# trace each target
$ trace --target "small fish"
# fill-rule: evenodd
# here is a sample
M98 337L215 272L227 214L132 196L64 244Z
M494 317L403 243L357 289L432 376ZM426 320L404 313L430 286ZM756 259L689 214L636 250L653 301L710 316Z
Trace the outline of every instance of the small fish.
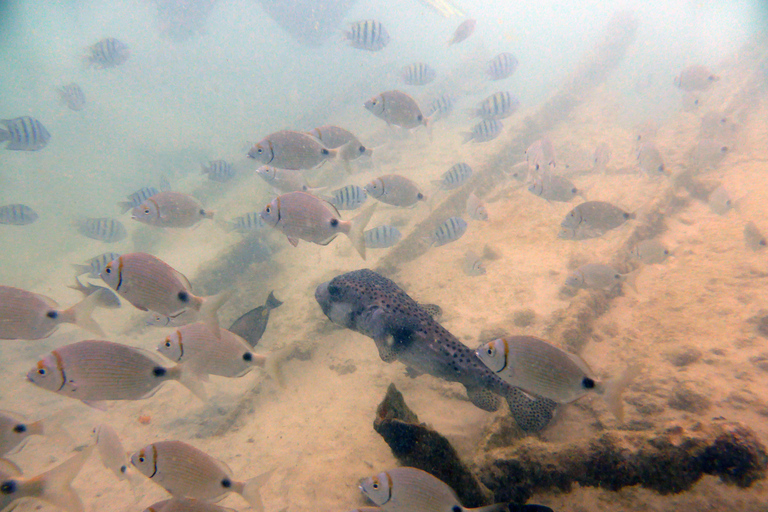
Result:
M7 150L38 151L45 147L51 138L50 134L39 120L27 116L23 116L17 118L5 120L0 120L0 123L4 125L6 129L0 129L0 143L4 141L10 141L6 146Z
M467 214L471 219L475 220L488 221L489 216L485 205L474 192L467 197L466 210Z
M149 254L137 252L123 255L108 264L99 276L123 298L142 311L151 311L166 316L175 316L187 310L195 310L199 316L214 332L218 332L217 311L230 295L226 292L216 296L200 297L193 295L191 285L186 277L161 260Z
M505 170L505 174L509 175L513 179L518 182L522 183L527 181L529 174L533 174L537 169L533 169L529 173L529 164L527 160L516 163L507 170Z
M488 62L486 69L486 73L491 80L501 80L507 78L513 74L518 67L519 63L516 57L510 53L505 52L497 55Z
M446 116L453 112L454 100L450 95L444 94L433 99L429 105L426 112L426 117L433 119L438 119Z
M85 64L99 69L104 69L119 66L126 62L130 55L130 51L128 45L117 39L111 38L105 38L95 43L86 49Z
M729 154L730 150L729 146L717 140L711 139L701 139L692 150L690 154L691 163L697 170L702 171L716 168Z
M597 146L594 156L594 166L593 168L594 172L605 173L607 166L611 159L612 154L610 146L604 142Z
M630 257L639 261L645 264L656 264L664 262L666 260L670 253L666 246L656 239L648 239L640 242L634 246L630 252Z
M251 347L255 347L263 336L267 326L271 311L284 303L276 299L273 292L270 292L265 304L257 307L247 312L234 321L230 327L229 331L243 338Z
M233 480L231 470L223 463L195 447L180 441L160 441L146 446L131 455L131 464L147 477L170 493L175 498L190 498L211 501L217 501L232 492L239 494L258 512L263 512L263 504L260 496L259 489L272 473L265 473L245 482Z
M387 174L379 177L373 180L364 187L366 192L372 197L383 203L395 206L404 207L409 207L414 205L418 202L427 199L419 190L417 185L411 180L400 175L392 174Z
M468 251L465 255L462 261L462 269L467 276L477 276L486 274L486 270L483 258L472 251Z
M467 228L467 223L459 217L449 217L446 221L439 225L427 240L428 244L439 247L455 241L462 237Z
M464 162L456 163L447 171L443 173L440 180L434 180L431 182L443 190L452 190L458 188L465 183L472 176L473 172L472 168Z
M386 91L370 99L364 103L364 107L376 116L390 124L406 129L412 129L423 125L428 127L428 120L422 113L418 105L412 97L398 90Z
M0 206L0 224L21 226L22 225L28 225L34 223L39 217L37 213L30 207L22 204L11 204L9 205Z
M350 24L348 30L344 32L344 35L351 46L355 48L374 52L382 50L390 41L390 37L383 25L378 20L369 19L356 22Z
M735 123L732 117L720 112L714 111L702 116L699 135L700 139L709 139L724 142L728 141L731 142L738 133L739 129L739 125Z
M537 171L550 170L556 166L556 162L554 146L549 138L545 137L533 142L526 151L526 155L529 171Z
M518 110L520 103L518 99L510 93L506 91L500 91L494 93L483 100L473 112L473 115L489 120L500 120L508 117L512 115Z
M110 289L92 284L90 283L86 286L81 283L77 276L75 276L75 284L68 287L80 292L86 297L93 295L96 297L95 302L98 307L109 309L116 309L122 307L118 297Z
M426 63L422 62L417 62L402 68L400 76L403 81L406 85L421 86L431 83L436 78L436 71Z
M232 164L223 160L217 160L209 162L208 166L201 164L202 174L207 174L209 179L216 182L223 183L231 180L235 175L235 170Z
M472 141L476 143L481 143L490 141L498 137L501 133L503 129L503 125L501 121L484 119L484 120L474 125L470 132L463 133L464 140L463 138L462 144Z
M201 500L186 498L173 498L154 503L144 510L144 512L236 512L232 509L226 508Z
M448 46L455 44L461 43L462 42L471 36L475 29L476 25L476 20L471 18L462 22L456 29L452 37L448 42Z
M267 165L263 165L256 169L256 174L265 181L270 184L273 188L282 193L298 191L308 192L311 190L300 171L287 169L280 169Z
M205 402L205 391L199 381L181 365L168 368L162 365L154 354L138 348L102 340L84 340L55 349L38 362L27 374L27 379L37 386L60 395L76 399L97 408L104 408L102 402L116 400L137 400L151 397L165 381L176 380Z
M364 260L365 258L365 246L363 234L365 228L373 213L373 208L369 208L360 213L349 221L341 220L338 212L334 206L319 198L305 192L290 192L277 197L268 204L261 213L262 219L272 227L281 231L285 234L292 245L296 246L300 239L321 245L327 245L340 233L344 233Z
M563 228L590 230L601 233L594 236L599 236L607 231L618 227L628 220L635 218L635 214L627 212L609 203L601 201L587 201L576 206L567 214L561 224Z
M80 234L89 238L107 243L114 243L125 239L127 235L127 231L124 225L115 218L88 218L75 221L75 226Z
M316 138L327 148L339 150L338 156L342 161L347 171L351 173L348 163L364 156L371 158L373 154L373 149L365 147L352 133L345 129L337 126L329 125L325 125L309 131L308 134Z
M86 100L85 95L81 87L76 83L69 83L71 84L64 85L58 88L61 101L67 105L67 107L74 111L80 111L84 109L86 105Z
M0 493L0 510L6 512L16 509L19 500L28 499L42 500L68 512L83 512L84 508L82 502L71 486L71 482L76 478L82 467L90 456L93 450L91 445L54 468L31 478L26 479L14 474L9 474L5 471L0 472L2 493Z
M36 340L47 338L63 323L70 323L102 336L103 332L97 323L91 318L91 314L97 303L97 297L87 297L82 301L66 310L60 310L57 303L48 297L17 288L0 285L0 339L13 339Z
M768 243L763 235L753 221L749 221L744 228L744 237L747 248L753 251L760 251L765 249Z
M121 213L124 213L137 207L143 203L148 199L161 192L155 187L142 187L142 188L127 196L127 201L118 202L118 205L121 209Z
M87 273L90 278L99 278L101 273L108 263L120 257L120 253L106 252L87 260L84 264L72 264L76 271L76 277Z
M268 226L261 217L259 212L252 212L241 216L237 217L229 221L221 222L220 224L223 229L227 232L235 231L242 234L247 234L257 232L266 229Z
M513 336L505 338L501 338L485 344L478 348L476 353L480 360L496 374L508 383L535 395L550 399L558 403L570 403L593 391L602 397L616 418L623 422L624 413L621 397L623 391L639 372L637 367L630 367L619 379L603 383L597 380L587 364L578 356L567 352L543 340L529 336Z
M393 246L399 242L402 237L402 235L398 229L391 225L381 225L364 232L365 243L367 248L388 248Z
M714 74L707 68L701 65L692 65L683 69L679 75L674 80L674 84L679 88L686 92L697 91L706 91L716 82L721 78Z
M19 415L13 412L0 410L0 456L5 457L8 453L19 451L28 440L30 436L36 435L43 436L46 432L46 424L42 419L34 422L27 422Z
M568 286L579 289L610 289L627 280L627 274L622 274L609 265L601 264L586 264L581 266L574 271L566 278L565 283Z
M580 194L580 190L568 179L562 176L552 174L548 172L540 173L535 175L533 182L528 188L529 192L549 201L562 202L568 202L575 197Z
M720 186L709 195L708 204L711 210L715 213L722 216L726 214L737 205L735 203L731 198L727 190L722 186Z
M348 185L332 192L330 197L327 200L339 210L353 210L358 208L364 204L368 197L365 190L363 188L356 185Z
M93 429L93 433L95 438L95 445L101 460L105 467L114 473L119 480L123 480L127 478L128 464L128 458L125 450L116 431L109 424L103 423Z
M329 149L314 137L306 133L287 130L282 130L268 135L249 150L248 157L257 160L263 164L269 165L283 169L297 170L306 169L313 169L336 157L339 151L335 149Z
M664 163L659 150L653 142L641 142L638 147L637 154L637 159L640 171L650 176L663 175L670 174L666 171Z
M132 210L132 219L142 223L161 228L190 228L204 219L213 219L214 212L203 208L199 200L190 195L171 191L165 191L154 195Z

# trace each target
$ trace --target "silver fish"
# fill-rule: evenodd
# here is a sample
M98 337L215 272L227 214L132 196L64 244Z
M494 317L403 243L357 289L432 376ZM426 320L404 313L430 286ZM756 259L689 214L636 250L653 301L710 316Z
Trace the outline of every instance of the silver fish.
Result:
M125 239L127 235L127 231L124 225L118 220L111 218L88 218L75 221L75 226L80 234L89 238L107 243L114 243Z
M34 223L39 217L37 213L30 207L22 204L11 204L9 205L0 206L0 224L21 226L22 225L28 225Z
M275 297L273 292L270 292L264 305L259 306L247 312L234 321L230 327L229 331L241 337L252 347L256 346L266 330L271 311L284 303Z
M732 117L720 112L714 111L702 116L699 135L700 139L709 139L719 141L723 143L732 143L739 132L739 125L735 123Z
M473 112L474 115L489 120L500 120L508 117L512 115L519 109L520 103L518 99L510 93L506 91L500 91L494 93L483 100Z
M458 240L466 231L468 223L459 217L449 217L446 221L439 225L427 240L428 244L439 247Z
M427 199L419 190L416 184L411 180L400 175L392 174L387 174L379 177L373 180L364 187L366 192L372 197L383 203L395 206L404 207L414 206L418 202Z
M373 150L364 146L352 133L345 129L337 126L329 125L325 125L309 131L308 134L316 138L327 148L339 150L338 156L342 161L345 166L347 171L351 172L348 163L364 156L371 158Z
M137 207L143 203L148 199L161 192L155 187L142 187L142 188L127 196L127 201L118 202L118 205L121 209L121 213L124 213Z
M284 169L298 170L303 169L313 169L336 157L339 151L335 149L329 149L314 137L306 133L286 130L282 130L268 135L249 150L248 157L257 160L261 163Z
M74 111L80 111L84 109L86 105L86 100L85 95L81 87L76 83L69 83L71 84L64 85L58 88L60 98L67 106L69 108Z
M493 119L493 120L485 119L472 127L471 132L465 132L463 135L464 138L462 144L472 141L476 143L481 143L493 140L499 136L503 129L503 125L501 121Z
M593 168L595 172L603 173L606 171L608 163L610 162L612 154L610 146L604 142L597 146L594 156L594 168Z
M242 216L236 217L230 221L226 221L220 224L226 232L230 232L235 231L242 234L247 234L257 232L266 229L268 226L261 217L259 212L252 212Z
M532 184L528 187L528 191L549 201L564 202L568 202L575 197L580 194L580 190L568 179L562 176L552 174L548 172L536 174Z
M744 228L744 237L746 245L751 251L760 251L766 248L768 242L759 229L753 221L749 221Z
M139 222L160 228L189 228L194 226L205 219L213 219L214 211L204 209L199 200L188 194L169 191L164 191L150 197L132 210L131 218Z
M229 181L235 176L235 170L231 163L221 160L217 160L209 162L208 166L201 164L202 174L207 174L210 180L222 183Z
M653 142L641 142L638 147L637 154L637 159L640 171L650 176L663 175L668 174L659 150Z
M130 56L130 51L128 45L117 39L109 37L101 40L88 47L85 59L87 65L100 69L115 67L124 64Z
M393 246L399 242L402 237L402 235L398 229L391 225L381 225L364 232L365 243L367 248L388 248Z
M84 264L72 264L76 271L76 276L82 275L87 273L89 277L95 278L99 278L101 273L108 263L120 257L120 253L106 252L87 260Z
M448 40L448 45L457 44L462 42L471 36L475 29L476 23L475 19L470 18L462 22L456 29L453 35L449 41Z
M452 96L444 94L433 99L430 103L426 111L426 117L433 119L436 119L444 117L452 113L454 100Z
M415 128L423 125L428 127L428 120L422 113L418 105L412 97L398 90L386 91L370 99L364 103L364 107L376 116L390 124L407 129Z
M363 20L350 24L349 29L343 33L351 47L369 51L381 51L390 41L390 37L383 25L377 20L370 19Z
M657 240L653 239L648 239L640 242L634 246L630 252L630 256L634 259L638 260L645 264L656 264L664 262L666 260L670 253L666 246Z
M93 429L93 433L95 438L95 445L101 460L105 467L114 473L119 480L123 480L127 478L128 464L128 459L125 451L117 433L110 425L103 423Z
M566 285L574 288L595 289L608 289L618 285L627 279L627 275L622 274L609 265L601 264L586 264L579 267L568 276L565 281Z
M722 186L720 186L711 193L708 198L708 204L711 210L715 213L722 216L726 214L737 205L731 198L727 190Z
M292 245L297 246L299 239L322 245L327 245L340 233L345 234L350 240L363 259L365 259L365 245L363 233L365 228L373 213L373 208L369 208L359 214L349 221L341 220L338 212L333 206L321 199L305 192L290 192L277 197L268 204L261 213L262 219L272 227L281 231L285 234Z
M728 145L720 141L712 139L701 139L692 150L690 154L691 163L696 169L701 171L715 168L730 154L730 149Z
M263 165L256 169L256 174L266 182L279 191L283 193L298 191L308 192L310 189L304 178L302 173L296 170L284 169L277 168L267 165Z
M91 313L96 306L96 298L88 297L79 303L65 310L60 310L57 303L48 297L17 288L0 285L0 339L16 339L35 340L47 338L63 323L71 323L97 334L103 335L101 328L91 317Z
M486 73L491 80L499 80L507 78L513 74L518 67L519 63L516 57L510 53L505 52L497 55L488 62L486 69Z
M27 373L27 379L37 386L57 394L79 400L94 407L103 408L102 402L116 400L137 400L151 397L165 381L176 380L186 387L203 401L206 393L200 382L180 365L169 368L164 366L152 353L136 348L107 341L97 340L86 340L60 347L44 357Z
M432 82L436 76L436 71L426 63L422 62L418 62L405 66L401 71L401 78L405 84L409 85L420 86L426 85Z
M45 128L40 121L28 116L24 116L13 119L0 120L6 129L0 129L0 143L4 141L10 141L6 146L7 150L38 151L46 146L51 137L50 133Z
M358 208L364 204L368 197L364 189L356 185L348 185L332 192L327 201L332 204L339 210L353 210Z
M561 227L573 229L584 229L593 230L602 234L607 231L620 226L628 220L635 218L635 214L627 212L609 203L601 201L587 201L576 206L567 214L561 223Z
M447 171L443 173L440 180L434 180L431 182L443 190L452 190L461 186L472 176L473 172L472 168L464 162L456 163Z
M485 205L474 192L467 197L466 210L467 214L471 219L475 220L488 221L489 216Z
M462 269L467 276L477 276L486 274L486 270L483 258L472 251L468 251L465 255L462 261Z
M679 75L674 80L674 84L681 89L685 91L703 91L707 90L716 82L721 78L702 65L692 65L683 69Z
M179 441L160 441L148 445L132 454L130 458L132 465L148 478L168 491L172 496L180 498L190 498L211 501L217 501L232 492L239 494L258 512L264 510L259 489L272 473L266 473L244 482L234 480L230 469L223 463L204 452L186 443Z
M81 283L77 276L75 276L75 284L68 287L80 292L86 297L93 295L96 297L95 302L98 307L110 309L116 309L121 307L119 299L114 293L113 291L107 288L95 285L90 283L86 286Z

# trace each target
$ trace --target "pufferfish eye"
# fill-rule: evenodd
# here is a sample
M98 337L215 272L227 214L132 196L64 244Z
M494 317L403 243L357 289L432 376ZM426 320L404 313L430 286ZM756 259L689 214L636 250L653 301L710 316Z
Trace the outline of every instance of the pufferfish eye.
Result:
M145 208L143 211L143 212L145 215L149 215L150 214L150 210L149 208Z

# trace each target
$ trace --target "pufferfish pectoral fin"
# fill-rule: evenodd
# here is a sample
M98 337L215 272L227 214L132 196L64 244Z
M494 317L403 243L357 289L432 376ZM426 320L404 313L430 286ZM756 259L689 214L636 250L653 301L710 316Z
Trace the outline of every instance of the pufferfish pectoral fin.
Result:
M394 339L391 335L381 337L374 339L381 359L387 363L391 363L397 360L397 352L395 348Z

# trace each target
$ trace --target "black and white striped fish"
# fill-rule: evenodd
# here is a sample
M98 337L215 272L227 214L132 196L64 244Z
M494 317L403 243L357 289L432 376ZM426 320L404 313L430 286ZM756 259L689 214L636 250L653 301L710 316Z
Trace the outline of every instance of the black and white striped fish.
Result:
M207 167L203 164L201 164L203 174L207 174L210 180L222 183L229 181L235 176L235 170L231 163L221 160L214 160L216 161L211 161Z
M0 121L5 126L5 130L0 128L0 142L6 141L10 141L6 148L10 150L37 151L45 147L51 137L50 133L47 131L40 121L28 116L24 116L16 118Z
M430 237L426 240L431 247L433 245L438 247L450 243L459 239L466 232L467 224L461 217L450 217L443 223L437 227Z
M83 264L72 264L76 271L76 277L87 273L90 278L99 278L101 273L107 265L110 262L119 258L121 254L112 252L105 252L88 260Z
M84 109L86 105L86 99L82 88L75 82L59 87L58 90L61 100L73 111L79 111Z
M507 78L515 72L519 64L518 60L513 54L506 52L497 55L489 61L486 70L487 74L491 80L499 80Z
M368 19L349 24L349 28L344 34L350 45L355 48L370 51L380 51L389 43L390 37L383 25L377 20Z
M391 225L381 225L364 232L364 237L366 248L388 248L393 246L400 241L402 235L398 229Z
M518 99L510 93L506 91L499 91L485 98L474 111L474 115L491 120L495 119L500 120L510 116L518 110L520 103Z
M465 132L462 144L472 141L479 143L491 141L500 135L503 129L503 125L500 121L493 119L485 119L478 123L472 128L471 132Z
M339 210L352 210L356 209L366 202L368 197L366 192L363 188L356 185L348 185L332 192L331 196L327 200Z
M76 226L80 234L89 238L109 243L113 243L124 239L127 235L127 231L123 224L117 220L110 218L89 218L76 221Z
M461 162L454 165L447 171L443 173L440 180L434 180L431 182L443 190L452 190L457 188L464 184L469 178L473 172L472 168L464 162Z
M433 81L436 76L436 71L426 63L422 62L416 62L404 67L401 71L401 77L404 83L408 85L413 85L420 86L425 85Z
M130 55L130 52L127 44L115 38L104 38L87 48L85 60L87 65L100 69L115 67L126 62Z
M225 222L221 224L222 228L228 232L235 231L242 234L252 233L256 231L268 228L268 226L260 216L260 212L251 212L246 214Z
M0 206L0 224L13 225L29 225L36 221L39 217L37 213L30 207L22 204L9 204L11 205Z
M118 205L121 209L121 213L124 213L142 204L149 198L159 193L159 190L153 187L142 187L142 188L127 196L127 201L118 202Z
M434 99L433 99L426 111L426 116L432 119L437 119L449 115L453 110L453 98L448 95L442 95Z

